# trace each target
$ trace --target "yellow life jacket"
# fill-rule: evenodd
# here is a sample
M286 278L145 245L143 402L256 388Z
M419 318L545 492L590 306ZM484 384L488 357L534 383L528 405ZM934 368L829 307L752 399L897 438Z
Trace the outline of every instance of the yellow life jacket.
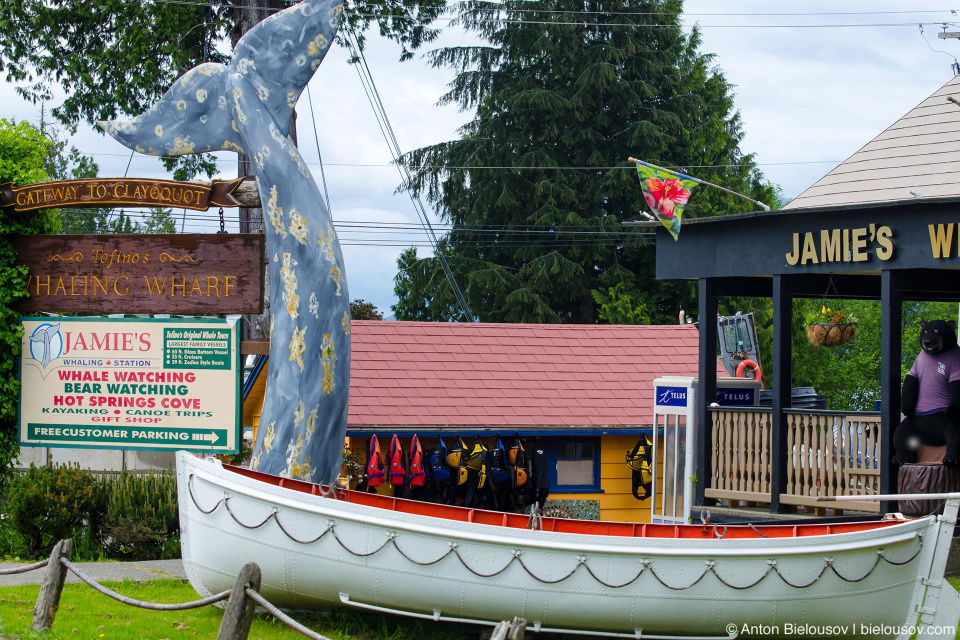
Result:
M522 467L510 467L511 471L511 478L514 488L518 488L524 486L526 483L528 478L526 469Z
M447 446L445 460L448 467L452 469L456 469L460 467L464 450L466 448L463 442L462 437L458 436L455 443L453 445Z
M487 449L480 440L479 437L476 437L473 444L466 453L465 460L465 467L479 472L485 465Z
M626 454L626 461L632 470L632 493L637 500L644 500L650 497L652 489L653 474L652 463L652 454L651 443L644 434L634 448ZM645 491L645 496L640 496L638 490L642 486Z

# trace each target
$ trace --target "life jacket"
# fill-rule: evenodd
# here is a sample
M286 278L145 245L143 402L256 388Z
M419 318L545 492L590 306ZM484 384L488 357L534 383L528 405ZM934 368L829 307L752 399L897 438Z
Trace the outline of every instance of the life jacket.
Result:
M484 465L487 449L478 436L474 438L474 444L466 451L465 460L465 466L470 469L475 470L480 470Z
M516 434L506 450L507 471L512 486L516 489L522 487L527 483L528 477L526 452L520 439L519 434Z
M516 466L524 466L526 459L526 453L519 435L517 432L506 449L506 458L508 464Z
M632 493L637 500L646 500L651 496L653 475L652 470L652 452L651 443L644 434L634 448L626 454L626 461L632 470ZM641 497L638 491L642 487L646 494Z
M472 471L475 479L475 486L479 489L483 489L486 485L489 473L486 462L488 450L477 435L473 444L466 453L464 462L464 466L470 471Z
M466 448L461 436L458 436L456 442L451 446L446 448L445 461L449 469L455 469L461 466L464 451Z
M410 487L421 487L425 485L426 477L426 472L424 466L424 455L418 439L415 434L410 442L409 467L407 471L407 478Z
M441 486L449 484L451 477L451 470L446 466L447 449L446 445L438 434L433 448L427 453L427 462L431 480L434 485Z
M508 484L510 477L507 461L507 452L501 440L498 435L495 446L489 452L487 456L488 475L490 480L494 487L499 488Z
M389 467L389 478L391 484L398 485L403 485L406 478L406 460L398 437L394 435L391 441L390 451L388 459Z
M528 478L527 470L523 467L512 467L511 470L510 477L511 483L514 488L520 488L526 485Z
M530 466L530 480L526 486L526 504L537 503L542 510L550 493L549 470L549 464L545 446L541 440L532 443L529 452Z
M466 460L465 454L466 450L466 446L461 436L457 436L455 443L447 448L447 452L445 456L445 460L447 467L454 478L458 486L463 485L467 482L468 476L468 470L465 464Z
M373 434L369 443L368 458L366 466L366 478L367 486L371 488L378 487L383 483L385 476L384 462L383 462L377 437Z

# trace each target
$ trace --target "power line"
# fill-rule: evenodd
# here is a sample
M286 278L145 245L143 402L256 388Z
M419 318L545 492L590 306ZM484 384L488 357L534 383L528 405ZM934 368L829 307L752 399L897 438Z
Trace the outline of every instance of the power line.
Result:
M359 62L356 66L363 87L394 160L402 179L410 182L410 176L405 166L400 161L402 153L371 74L362 50L355 41L355 36L349 28L346 32L346 39L352 56ZM435 255L439 260L456 299L466 319L470 322L476 321L459 287L434 232L427 212L421 201L413 192L408 190L408 194L418 214L431 241Z
M433 226L443 232L503 236L571 236L582 237L601 236L606 237L630 235L635 233L628 229L603 229L595 224L573 225L558 225L554 227L546 228L535 225L498 225L486 224L456 225L452 223L438 223ZM421 224L409 222L363 221L342 221L334 220L333 223L339 234L372 235L415 235L422 238L425 234ZM219 220L219 214L210 212L189 211L188 220L192 223L206 223L213 224ZM66 213L95 216L104 215L100 210L64 208L59 211ZM133 219L153 219L153 213L149 211L125 211L124 215ZM239 222L239 216L225 216L225 220L232 222Z
M319 142L318 131L309 83L306 86L311 118L313 126L313 130L318 154L318 163L320 167L321 178L324 196L328 213L332 216L332 210L322 158Z
M837 28L874 28L907 27L913 28L918 25L935 27L946 24L942 21L934 22L921 22L911 21L896 23L799 24L705 24L697 23L697 28L740 29L797 29L820 28L830 29ZM644 28L667 29L682 29L684 25L673 23L658 24L636 23L599 22L537 20L518 20L501 18L484 19L480 17L472 20L477 23L511 24L550 25L558 26ZM452 17L438 17L434 19L451 21L460 20L459 16ZM354 14L360 17L378 18L376 14Z
M721 13L701 12L690 13L686 12L620 12L577 10L520 9L511 6L508 10L522 12L593 14L688 17L700 16L705 17L804 17L839 16L907 15L946 13L957 16L956 9L930 9L882 11L795 12L725 12ZM158 4L175 4L210 7L223 6L197 0L152 0ZM230 3L230 9L245 9L256 8L273 12L278 12L284 9L266 8L256 5ZM506 8L501 2L488 2L494 8ZM464 5L477 3L460 1L448 3L452 5ZM398 3L383 2L383 3L368 2L369 5L378 4L385 6ZM390 15L385 17L391 18L402 17ZM447 7L443 11L450 11L454 9Z
M604 171L617 170L635 171L635 165L631 164L610 166L591 166L561 165L549 167L537 166L483 165L407 165L407 169L420 170L424 169L443 170L540 170L545 171L556 170L600 170ZM713 169L776 166L788 166L822 164L836 164L843 160L807 160L801 161L761 162L736 164L682 165L664 165L672 169ZM310 166L344 167L353 168L396 168L396 163L317 162L305 162ZM125 157L128 155L104 152L87 152L78 150L82 155L93 156ZM214 156L217 163L223 163L234 164L230 158L221 158ZM136 157L142 159L152 159L156 156L141 155Z

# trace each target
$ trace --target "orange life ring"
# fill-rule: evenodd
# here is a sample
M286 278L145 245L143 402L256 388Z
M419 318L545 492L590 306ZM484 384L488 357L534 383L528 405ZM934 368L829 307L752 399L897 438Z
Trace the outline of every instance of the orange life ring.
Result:
M751 366L755 374L754 379L758 380L762 380L762 370L755 362L749 359L742 360L736 369L736 377L740 378L744 377L743 374L747 366Z

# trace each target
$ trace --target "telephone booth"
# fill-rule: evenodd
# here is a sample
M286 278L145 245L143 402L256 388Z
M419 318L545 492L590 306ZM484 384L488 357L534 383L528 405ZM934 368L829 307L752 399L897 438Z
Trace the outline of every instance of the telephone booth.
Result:
M696 432L699 427L696 420L697 377L683 376L665 376L654 380L654 416L652 451L652 465L654 469L652 489L652 521L656 523L684 524L690 522L691 506L695 498L696 446ZM741 378L718 378L715 402L716 406L755 406L759 404L760 381Z

